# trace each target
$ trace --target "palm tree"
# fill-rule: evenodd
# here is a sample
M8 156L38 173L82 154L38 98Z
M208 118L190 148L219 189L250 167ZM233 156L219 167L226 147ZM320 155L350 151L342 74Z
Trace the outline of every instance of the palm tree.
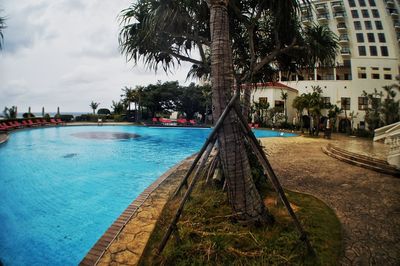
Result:
M335 61L335 57L339 46L338 43L338 37L330 30L328 26L322 25L313 24L312 26L306 28L305 32L307 47L308 47L306 56L309 58L310 66L314 67L318 64L321 66L328 66L332 65Z
M282 89L281 92L281 98L284 102L284 110L285 120L285 124L287 124L288 117L287 112L287 105L288 93L283 91Z
M296 0L264 1L249 0L245 1L214 0L194 1L153 1L139 0L129 8L121 12L122 27L119 40L121 49L128 59L137 62L142 60L151 68L156 70L160 65L166 72L182 61L190 62L204 73L211 71L213 113L214 121L217 121L232 95L232 90L234 83L234 65L232 47L235 52L235 70L243 69L243 74L238 82L249 81L261 77L265 78L264 71L270 63L281 57L287 59L286 53L293 48L299 35L296 31L296 13L300 1ZM258 222L272 221L256 189L251 175L250 166L244 146L244 140L233 114L227 118L219 135L219 146L224 173L227 181L229 200L238 219L250 222ZM190 52L195 48L199 50L200 59L191 57ZM211 57L211 64L203 48L209 46ZM258 27L253 21L263 21L262 27ZM254 34L255 29L261 29L263 34ZM230 17L235 17L235 23L230 23L229 11ZM240 34L234 34L238 29L243 29ZM266 41L257 42L261 38Z
M98 107L98 106L101 104L93 101L92 101L90 105L90 106L93 111L94 116L95 114L95 112Z
M300 129L302 133L304 132L303 129L303 112L306 107L306 103L304 95L300 95L295 98L294 99L292 103L292 107L296 109L297 110L298 120L300 125Z
M2 49L3 37L4 39L3 30L6 28L5 19L4 17L0 17L0 50Z

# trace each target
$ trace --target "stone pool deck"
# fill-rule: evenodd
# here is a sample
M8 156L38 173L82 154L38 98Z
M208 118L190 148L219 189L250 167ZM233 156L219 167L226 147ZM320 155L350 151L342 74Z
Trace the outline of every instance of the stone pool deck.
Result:
M385 157L386 147L380 143L373 143L368 140L337 135L333 135L331 140L320 138L297 137L285 138L263 138L262 141L272 166L281 182L285 188L310 194L320 198L334 210L342 223L344 238L344 257L340 263L344 265L400 265L400 188L400 179L346 163L328 156L320 149L330 143L354 152L378 158ZM156 186L146 192L146 196L142 195L130 205L136 210L125 223L120 223L118 230L111 230L113 236L105 234L105 240L99 239L101 245L95 245L86 258L82 261L80 265L137 265L147 242L165 203L190 164L188 160L173 169L156 182ZM96 253L95 257L91 256L92 251Z
M385 158L386 147L381 143L373 143L368 140L337 135L333 135L331 140L302 137L284 138L263 138L262 142L269 156L271 164L284 187L289 189L307 193L315 196L322 200L336 212L342 224L343 230L345 251L341 265L400 265L400 179L346 163L328 156L322 152L321 148L329 143L353 152L378 158Z
M8 134L0 133L0 144L5 143L8 139L9 138Z

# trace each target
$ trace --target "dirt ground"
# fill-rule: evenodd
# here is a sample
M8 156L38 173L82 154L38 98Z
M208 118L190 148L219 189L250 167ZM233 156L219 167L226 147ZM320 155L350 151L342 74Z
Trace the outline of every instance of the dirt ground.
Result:
M381 157L383 148L377 144L361 139L348 138L339 136L333 136L332 140L319 139L302 137L280 138L263 138L262 142L269 157L271 164L284 187L294 190L311 194L319 198L334 209L342 224L344 235L345 249L342 264L347 265L400 265L400 179L346 163L330 157L322 152L320 148L330 143L339 143L341 147L346 147L346 142L351 143L353 152L360 148L360 153L364 153L365 147L372 144L378 146L377 157ZM369 153L374 153L372 148Z

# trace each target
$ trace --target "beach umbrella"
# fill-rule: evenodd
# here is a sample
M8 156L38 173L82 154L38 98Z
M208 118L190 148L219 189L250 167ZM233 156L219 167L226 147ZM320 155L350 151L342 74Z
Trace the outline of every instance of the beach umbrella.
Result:
M28 107L28 114L31 114L31 107Z
M60 114L60 109L61 108L57 107L57 116L61 115Z
M42 117L44 117L45 113L45 109L46 108L42 107Z

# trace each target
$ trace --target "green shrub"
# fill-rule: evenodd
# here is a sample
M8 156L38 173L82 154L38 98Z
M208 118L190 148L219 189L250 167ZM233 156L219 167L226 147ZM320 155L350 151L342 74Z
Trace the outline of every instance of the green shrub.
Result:
M64 115L59 115L59 118L63 121L67 122L71 122L74 118L74 116L69 114L62 114Z
M34 114L30 113L23 113L22 117L23 115L23 118L34 118L35 117Z
M109 109L105 108L100 108L97 112L98 115L110 115L111 113L111 111Z

